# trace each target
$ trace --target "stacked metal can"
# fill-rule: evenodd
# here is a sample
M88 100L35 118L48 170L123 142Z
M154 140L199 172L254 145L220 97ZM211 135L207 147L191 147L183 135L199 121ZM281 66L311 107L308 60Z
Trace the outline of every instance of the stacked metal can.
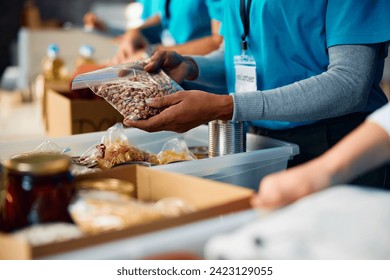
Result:
M209 122L209 157L214 157L244 152L246 151L246 133L245 122L237 122L218 120L213 121Z

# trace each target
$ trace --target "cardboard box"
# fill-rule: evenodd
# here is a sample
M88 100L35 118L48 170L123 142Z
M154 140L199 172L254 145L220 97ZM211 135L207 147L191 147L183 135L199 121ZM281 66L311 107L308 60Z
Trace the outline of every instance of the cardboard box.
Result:
M174 218L168 218L130 227L122 230L93 235L58 243L33 247L23 240L17 239L8 234L0 233L0 259L38 259L47 256L59 254L86 247L120 240L126 238L190 223L208 218L231 213L250 208L249 199L254 192L245 188L186 175L164 172L145 167L133 165L129 166L118 167L110 170L93 174L78 176L77 180L92 178L116 178L129 181L135 184L137 196L140 199L148 201L155 201L167 197L175 197L180 198L186 201L196 209L194 213L187 214Z
M47 93L48 89L50 89L57 92L61 92L63 93L70 92L71 84L71 83L70 79L65 80L61 81L51 82L46 80L42 74L41 74L36 77L34 87L35 87L35 91L38 97L41 101L41 114L45 130L48 130L47 107Z
M47 124L46 131L49 136L54 137L100 131L105 131L116 123L123 121L123 116L102 98L96 99L78 99L71 98L68 92L61 93L48 88L46 94L46 112Z

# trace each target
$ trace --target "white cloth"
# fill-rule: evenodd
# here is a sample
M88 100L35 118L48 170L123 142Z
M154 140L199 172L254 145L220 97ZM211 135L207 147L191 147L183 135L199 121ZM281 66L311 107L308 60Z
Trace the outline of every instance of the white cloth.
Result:
M249 224L232 233L216 236L209 240L206 244L204 254L206 259L303 259L307 260L320 259L390 259L390 192L352 186L336 186L306 197L287 207L280 209Z
M383 128L389 135L390 138L390 103L388 103L373 113L368 117L368 120L374 122Z

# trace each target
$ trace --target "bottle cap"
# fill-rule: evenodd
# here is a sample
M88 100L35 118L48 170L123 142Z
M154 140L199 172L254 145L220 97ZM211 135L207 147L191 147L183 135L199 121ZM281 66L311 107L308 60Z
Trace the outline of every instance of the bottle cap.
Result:
M48 57L53 58L57 57L59 53L59 46L56 44L50 44L47 48L47 53Z
M93 55L94 51L95 51L93 47L89 45L81 45L79 49L79 53L81 56L91 58Z

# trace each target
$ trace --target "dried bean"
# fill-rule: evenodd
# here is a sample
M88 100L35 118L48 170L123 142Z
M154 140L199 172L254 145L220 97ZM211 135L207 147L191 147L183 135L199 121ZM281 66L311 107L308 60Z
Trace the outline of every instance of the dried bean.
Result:
M147 119L161 112L161 109L152 108L146 105L145 99L149 98L160 97L181 90L181 87L169 78L165 73L161 72L155 75L151 75L143 71L135 70L136 75L130 75L126 77L122 77L116 80L97 86L92 86L91 88L97 95L101 96L115 108L126 118L131 120L142 119ZM128 71L129 73L133 73L132 71Z

